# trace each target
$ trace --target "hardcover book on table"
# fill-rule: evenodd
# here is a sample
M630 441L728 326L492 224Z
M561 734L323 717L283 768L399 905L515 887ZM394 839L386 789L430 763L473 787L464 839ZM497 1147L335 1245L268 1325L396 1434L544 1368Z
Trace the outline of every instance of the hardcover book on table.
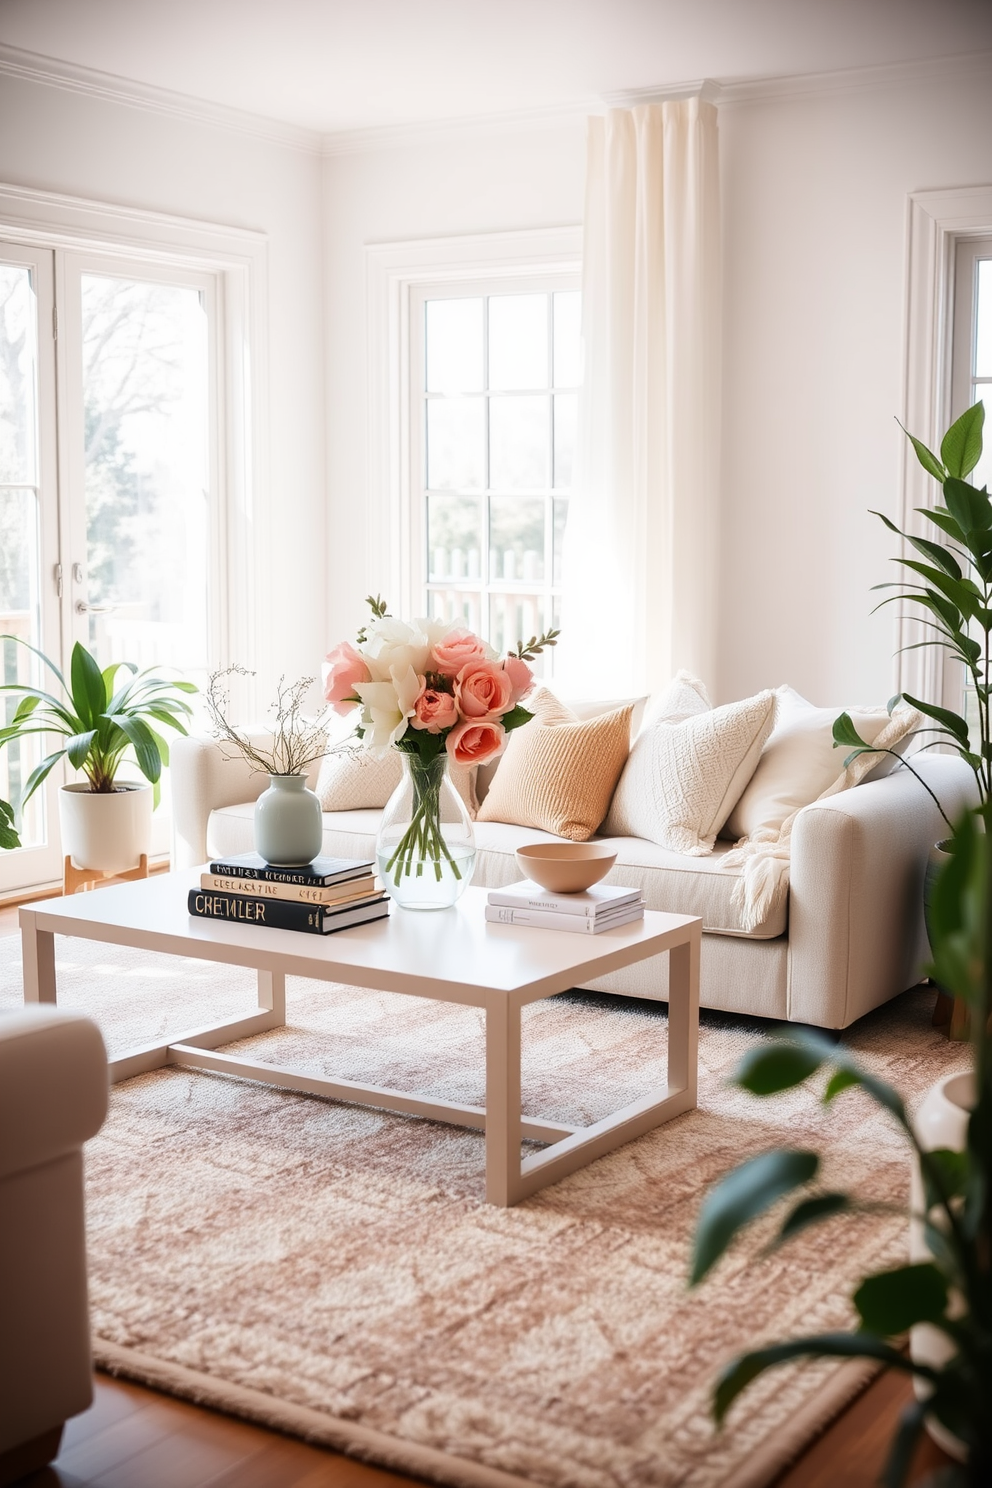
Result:
M267 881L276 883L299 884L325 887L370 874L375 866L372 861L344 859L323 855L314 858L309 864L290 867L272 866L257 853L249 852L210 862L209 873L226 877Z
M598 884L583 892L568 894L555 893L530 880L525 880L488 893L488 904L513 908L554 912L594 918L605 913L610 913L624 906L642 902L640 889L629 889L622 886Z
M642 919L644 914L644 906L639 897L636 903L624 905L612 913L595 915L580 915L549 910L535 910L488 903L485 909L485 917L488 922L575 933L597 934L614 927Z
M341 881L325 887L317 884L290 884L260 879L247 879L207 872L201 875L200 886L204 890L244 895L248 893L257 898L324 904L338 904L366 898L377 892L375 879L372 874L365 874L360 877Z
M249 894L232 894L193 888L188 893L188 913L194 917L316 934L326 934L388 916L390 902L383 892L359 901L338 906L286 901L278 899L260 899Z

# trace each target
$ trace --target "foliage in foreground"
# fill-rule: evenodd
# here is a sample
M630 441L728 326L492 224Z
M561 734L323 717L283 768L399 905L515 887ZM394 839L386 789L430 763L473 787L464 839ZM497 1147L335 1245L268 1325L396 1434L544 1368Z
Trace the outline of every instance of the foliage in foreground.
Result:
M785 1341L744 1354L724 1371L715 1388L713 1407L718 1424L741 1391L766 1369L799 1357L862 1357L915 1376L931 1393L905 1410L894 1439L884 1479L889 1488L901 1488L927 1412L967 1446L968 1465L952 1470L945 1481L973 1488L992 1483L992 988L988 937L992 914L992 840L979 813L968 812L955 833L950 861L936 884L933 907L934 978L970 1004L977 1101L969 1121L966 1151L921 1149L899 1093L861 1067L846 1050L813 1031L794 1031L749 1052L735 1073L733 1083L761 1098L791 1089L822 1073L828 1075L822 1099L827 1105L854 1087L865 1092L897 1122L920 1162L927 1212L920 1216L932 1260L867 1276L852 1297L860 1321L857 1329ZM743 1228L789 1195L793 1199L772 1244L776 1248L810 1227L838 1216L879 1211L870 1199L817 1185L821 1158L809 1149L781 1148L758 1156L732 1172L706 1195L697 1226L690 1284L701 1282ZM953 1354L942 1368L916 1363L901 1348L903 1334L920 1322L933 1325L949 1342Z

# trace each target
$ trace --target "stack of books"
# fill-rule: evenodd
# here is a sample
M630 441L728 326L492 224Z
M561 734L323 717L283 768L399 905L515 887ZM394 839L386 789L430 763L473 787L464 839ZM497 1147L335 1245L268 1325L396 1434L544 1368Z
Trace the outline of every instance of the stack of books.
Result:
M596 934L613 926L625 924L643 917L645 905L639 890L599 884L584 892L568 894L552 893L532 881L526 880L489 893L485 913L486 921L589 934Z
M201 878L200 887L189 891L188 908L192 916L318 934L326 934L387 916L389 899L374 878L372 862L319 856L303 867L274 867L256 853L247 853L211 863Z

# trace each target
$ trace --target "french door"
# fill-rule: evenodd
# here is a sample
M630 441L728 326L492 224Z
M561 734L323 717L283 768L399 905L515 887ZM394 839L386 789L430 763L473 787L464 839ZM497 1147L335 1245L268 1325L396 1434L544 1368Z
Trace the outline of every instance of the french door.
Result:
M73 641L86 643L104 667L117 660L176 669L201 682L217 652L218 619L224 609L218 425L218 277L139 259L0 242L0 633L35 645L65 673ZM58 879L62 872L55 793L64 776L54 771L48 787L23 803L26 778L54 743L32 739L0 749L0 796L13 804L23 847L0 855L0 894ZM57 680L26 648L11 638L1 644L4 682L33 680L57 692ZM156 817L155 852L168 851L168 804ZM16 701L4 694L3 716L10 718Z

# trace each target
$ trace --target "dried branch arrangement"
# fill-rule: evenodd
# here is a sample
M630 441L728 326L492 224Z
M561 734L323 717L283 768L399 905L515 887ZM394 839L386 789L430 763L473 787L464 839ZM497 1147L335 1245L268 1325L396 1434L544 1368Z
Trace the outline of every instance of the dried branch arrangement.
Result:
M280 678L270 713L272 741L269 749L253 742L246 732L229 722L230 696L228 680L232 675L250 677L256 674L243 667L234 665L211 674L204 696L216 735L221 742L231 745L255 770L273 775L304 775L312 763L330 752L327 745L328 722L326 709L313 719L303 713L304 702L316 679L308 676L288 685L284 677Z

